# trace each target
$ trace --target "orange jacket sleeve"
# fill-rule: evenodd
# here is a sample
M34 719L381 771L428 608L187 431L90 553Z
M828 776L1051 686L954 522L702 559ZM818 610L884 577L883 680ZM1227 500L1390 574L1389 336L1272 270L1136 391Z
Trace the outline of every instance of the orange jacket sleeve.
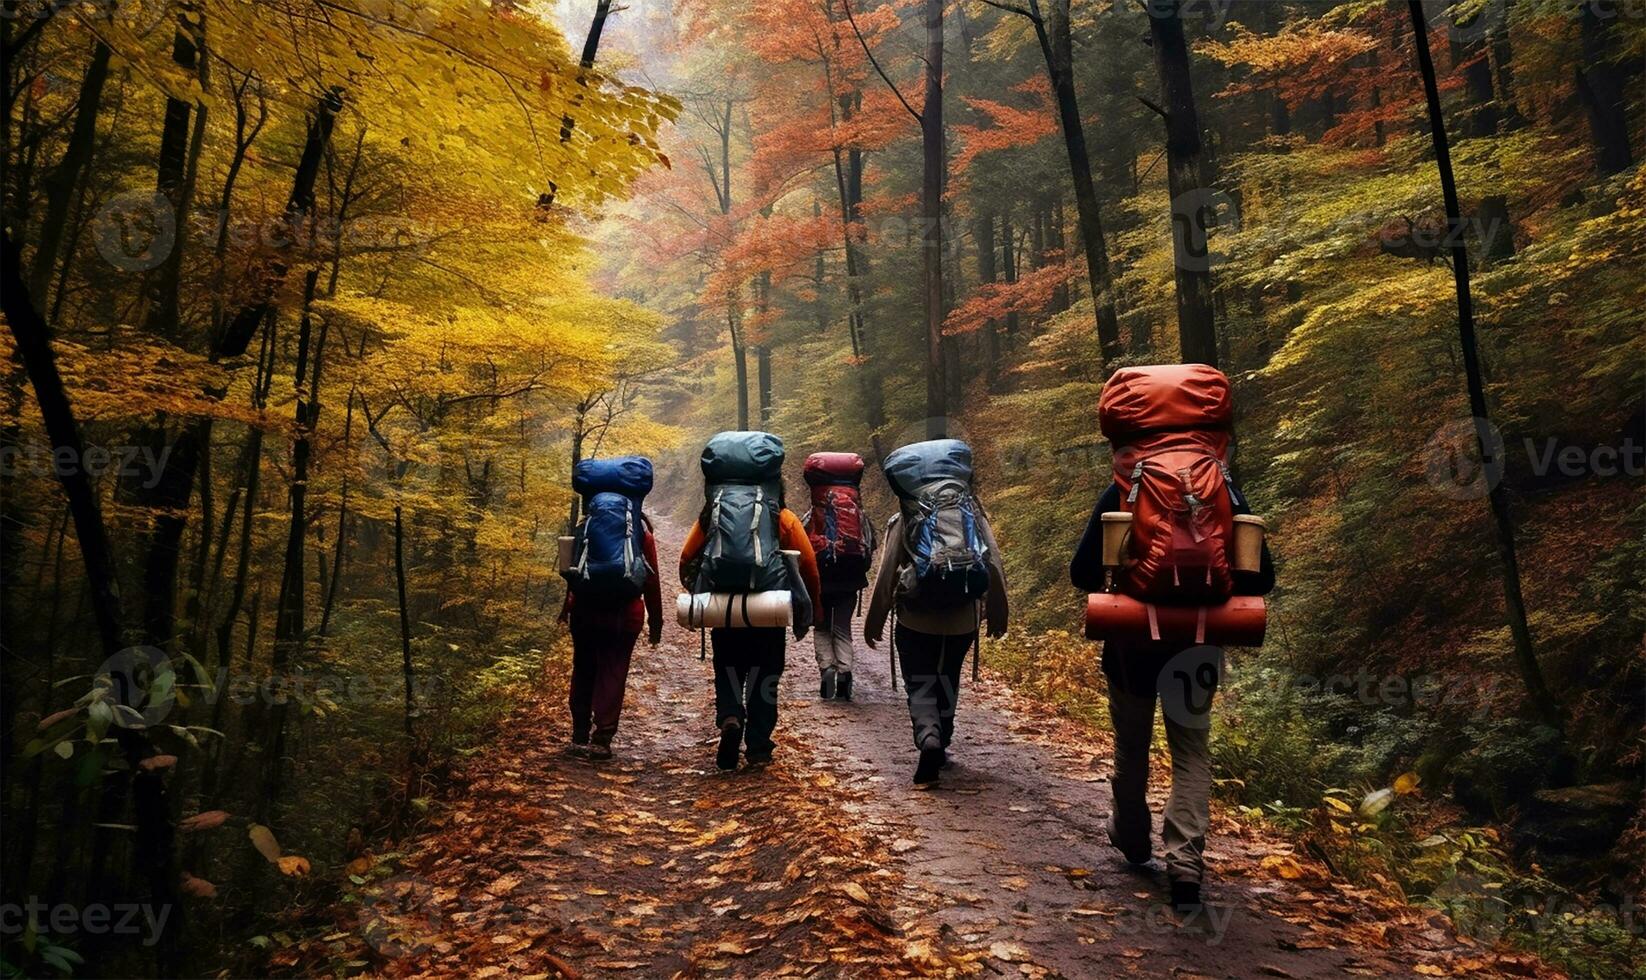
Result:
M706 536L699 521L694 521L686 539L679 562L679 572L683 588L690 592L694 590L695 567L706 544Z
M821 582L816 556L804 527L799 518L791 510L783 509L780 519L780 545L785 550L798 551L801 573L815 609L821 607Z

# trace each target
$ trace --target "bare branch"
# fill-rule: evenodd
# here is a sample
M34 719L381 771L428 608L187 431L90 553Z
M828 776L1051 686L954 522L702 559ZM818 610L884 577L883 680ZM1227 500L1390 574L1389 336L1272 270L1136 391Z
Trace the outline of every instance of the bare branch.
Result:
M871 64L902 105L919 124L924 125L923 117L904 96L882 67L867 43L856 22L852 12L850 0L841 0L853 31Z

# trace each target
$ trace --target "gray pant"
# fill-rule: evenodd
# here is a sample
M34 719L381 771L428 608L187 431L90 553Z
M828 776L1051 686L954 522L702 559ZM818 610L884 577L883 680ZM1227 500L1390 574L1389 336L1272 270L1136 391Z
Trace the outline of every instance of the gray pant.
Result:
M1156 690L1139 694L1140 685L1109 684L1109 709L1114 735L1114 773L1111 781L1114 807L1109 830L1123 849L1132 853L1149 853L1151 816L1147 798L1150 746L1154 729L1155 702L1161 700L1172 769L1171 789L1163 817L1164 858L1170 879L1200 882L1204 872L1204 845L1209 823L1210 764L1209 745L1211 704L1221 670L1221 649L1202 647L1173 656L1158 674Z
M852 632L853 618L857 597L854 593L840 594L825 594L815 616L813 635L817 662L820 670L832 669L848 673L853 670L855 655Z

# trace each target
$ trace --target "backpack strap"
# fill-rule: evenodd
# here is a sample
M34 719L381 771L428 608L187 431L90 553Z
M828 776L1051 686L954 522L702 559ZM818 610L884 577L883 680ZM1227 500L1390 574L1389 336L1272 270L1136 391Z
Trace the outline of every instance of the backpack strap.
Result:
M1139 483L1144 471L1145 461L1140 459L1134 466L1130 478L1131 486L1125 501L1128 509L1136 503L1139 493Z
M1227 463L1220 459L1218 464L1221 471L1227 488L1234 504L1241 507L1248 507L1247 502L1238 490L1229 467Z
M704 529L705 533L714 534L713 529L718 529L724 491L724 486L717 489L712 501L709 524ZM715 558L721 557L724 550L724 538L716 533L715 538Z

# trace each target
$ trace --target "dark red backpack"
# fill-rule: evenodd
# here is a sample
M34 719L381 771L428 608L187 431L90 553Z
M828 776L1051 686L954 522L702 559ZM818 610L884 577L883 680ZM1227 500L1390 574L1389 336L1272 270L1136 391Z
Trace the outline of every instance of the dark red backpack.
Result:
M856 453L815 453L805 461L803 476L811 490L812 506L804 522L817 559L820 574L827 586L865 587L872 556L872 532L861 503L860 482L865 466L863 459Z
M1236 490L1226 465L1232 419L1232 399L1227 378L1218 370L1202 363L1126 368L1117 371L1105 385L1099 402L1099 425L1114 447L1114 478L1123 496L1122 509L1133 514L1124 568L1118 582L1121 592L1141 600L1168 604L1215 605L1230 597L1233 585L1230 556Z

